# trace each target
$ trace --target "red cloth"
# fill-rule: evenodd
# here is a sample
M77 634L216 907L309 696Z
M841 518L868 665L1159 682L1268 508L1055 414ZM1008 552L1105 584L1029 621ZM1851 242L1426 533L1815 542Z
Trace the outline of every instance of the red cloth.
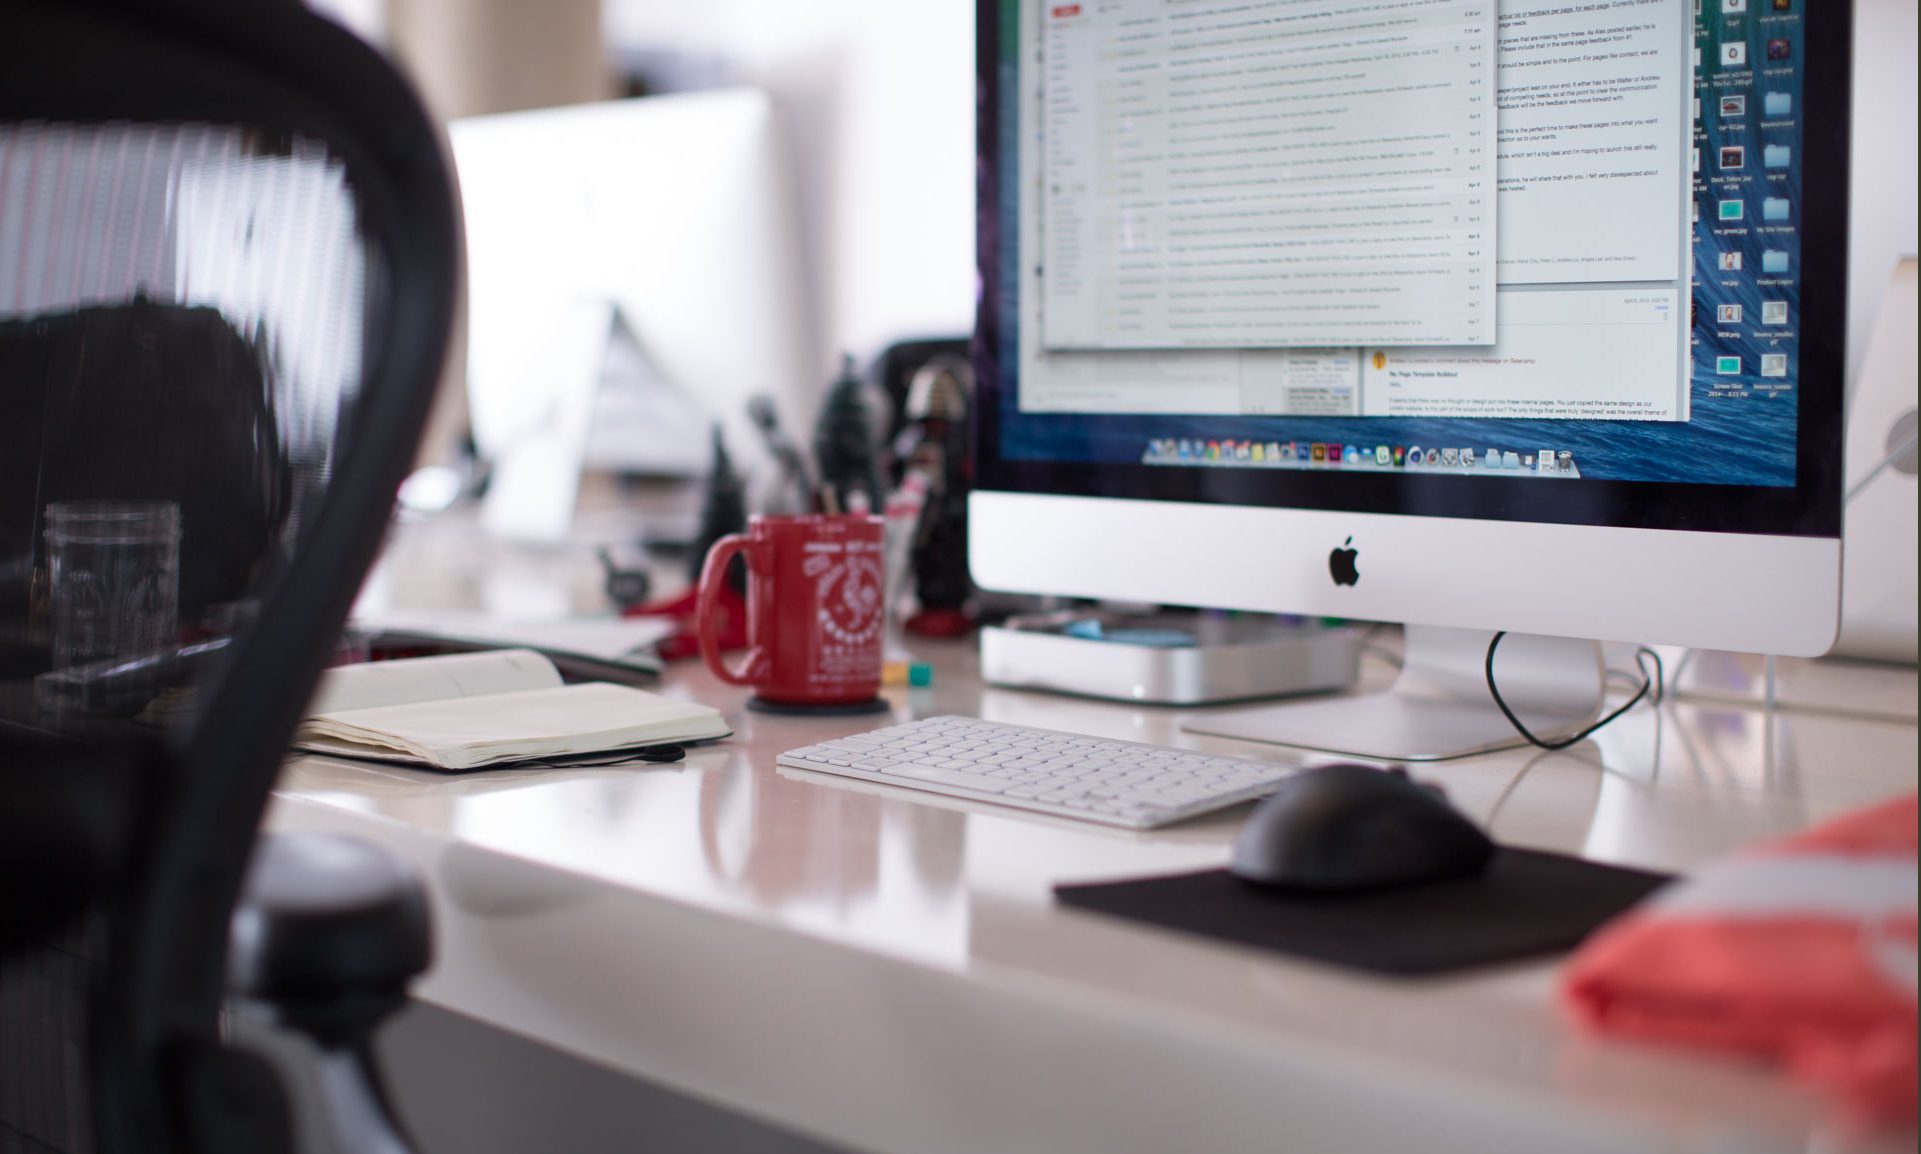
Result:
M1779 1061L1796 1077L1838 1093L1858 1118L1879 1122L1911 1122L1917 1111L1916 908L1917 800L1912 795L1841 817L1805 834L1758 848L1676 884L1598 933L1573 957L1563 972L1563 1003L1580 1022L1600 1032L1763 1056Z

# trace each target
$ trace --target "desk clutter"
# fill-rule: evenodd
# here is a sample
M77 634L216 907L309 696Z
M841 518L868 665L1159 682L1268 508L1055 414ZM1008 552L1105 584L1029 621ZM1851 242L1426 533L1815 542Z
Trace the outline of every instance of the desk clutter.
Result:
M975 625L966 562L969 418L972 384L965 340L908 342L886 350L865 377L845 357L809 438L796 438L782 424L771 396L751 397L747 414L774 472L750 485L738 472L720 426L714 428L711 462L689 560L689 580L699 584L708 556L721 540L748 531L751 517L874 516L884 525L882 585L876 590L886 608L888 659L912 666L901 640L905 634L945 637L964 635ZM656 601L617 599L625 616L669 618L678 628L658 646L664 659L691 658L701 654L698 590ZM712 640L726 651L748 646L745 569L738 560L726 568L726 583L711 594ZM627 575L609 564L609 582Z

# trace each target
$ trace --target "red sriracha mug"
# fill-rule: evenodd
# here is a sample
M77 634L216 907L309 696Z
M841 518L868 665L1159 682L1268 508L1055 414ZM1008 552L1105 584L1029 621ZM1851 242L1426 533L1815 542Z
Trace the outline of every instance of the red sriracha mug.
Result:
M746 533L721 537L708 552L699 578L696 623L702 658L715 676L727 683L752 687L760 701L779 707L848 707L876 700L881 685L883 616L883 519L872 515L753 516ZM716 605L731 560L739 554L747 568L747 653L730 669L720 654Z

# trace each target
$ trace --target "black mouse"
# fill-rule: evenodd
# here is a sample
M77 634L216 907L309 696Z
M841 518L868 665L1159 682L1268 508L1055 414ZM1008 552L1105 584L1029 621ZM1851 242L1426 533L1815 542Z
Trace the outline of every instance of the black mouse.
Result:
M1496 847L1482 831L1445 800L1439 789L1415 782L1402 773L1349 764L1336 764L1310 770L1288 779L1259 805L1237 836L1230 871L1239 878L1259 884L1315 892L1346 892L1478 874L1490 860Z

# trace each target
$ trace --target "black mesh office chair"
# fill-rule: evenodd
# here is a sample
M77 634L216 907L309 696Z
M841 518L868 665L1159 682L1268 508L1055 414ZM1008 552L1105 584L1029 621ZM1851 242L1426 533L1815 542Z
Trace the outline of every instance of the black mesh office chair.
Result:
M291 0L0 0L0 1151L255 1152L287 1148L285 1098L266 1065L224 1044L220 1012L231 992L267 1001L330 1054L362 1150L400 1150L364 1060L367 1035L428 959L419 886L368 846L319 838L255 844L257 827L290 734L375 551L425 418L447 339L456 280L456 212L437 141L414 95L380 56ZM142 530L87 557L49 538L49 509L64 528L104 507Z

